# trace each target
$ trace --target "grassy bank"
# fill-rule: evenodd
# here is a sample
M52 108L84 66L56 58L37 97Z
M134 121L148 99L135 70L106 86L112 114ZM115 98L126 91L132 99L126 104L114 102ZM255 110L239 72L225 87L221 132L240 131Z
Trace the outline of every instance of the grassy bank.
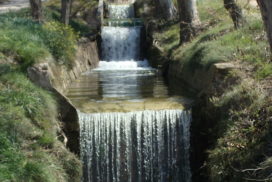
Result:
M269 61L269 45L268 45L261 18L258 12L253 7L249 7L245 12L247 22L244 27L238 30L234 30L232 22L224 8L221 1L215 0L217 1L201 1L199 4L199 14L203 24L202 31L198 32L198 34L193 41L182 46L178 46L179 40L179 25L174 23L168 26L165 26L155 33L154 37L158 43L158 45L172 61L182 61L184 64L184 69L188 69L192 70L202 68L207 68L212 64L218 62L233 62L245 63L254 67L254 77L262 79L272 75L272 65Z
M45 9L46 12L44 24L40 24L31 20L28 8L15 13L0 14L0 181L33 182L41 182L80 181L81 175L81 164L78 158L67 149L61 141L64 137L59 120L58 105L55 100L54 94L44 90L34 85L26 76L26 71L28 67L48 57L53 57L56 62L60 65L64 65L69 69L73 66L76 48L76 44L80 34L80 29L73 28L70 26L65 26L58 22L58 12L49 9Z
M0 181L46 181L50 182L59 181L79 181L80 177L80 162L74 155L70 153L58 139L61 131L57 118L57 106L51 93L43 90L33 85L23 73L20 73L7 65L1 65L0 70L0 116L1 114L0 123Z
M71 27L63 25L54 19L48 18L44 24L40 24L31 20L28 9L24 9L19 12L15 13L9 13L0 15L0 31L1 35L0 40L0 50L3 59L4 57L11 58L18 62L22 68L26 68L30 66L44 58L49 56L53 56L58 63L66 65L68 68L72 66L75 53L76 43L77 39L77 35Z
M223 2L218 0L198 1L198 7L202 25L201 29L192 41L182 46L179 45L179 24L173 23L161 24L153 36L156 46L167 60L180 62L180 70L193 73L198 70L208 70L213 63L224 62L230 62L239 68L232 72L222 80L220 80L220 83L216 82L211 92L203 96L199 103L201 107L199 114L195 119L195 131L200 133L199 139L204 138L206 143L203 154L205 156L195 175L199 175L199 171L211 181L219 182L226 181L256 181L260 180L265 181L272 179L269 172L272 168L271 157L272 155L269 147L271 144L271 117L272 113L271 100L271 88L272 66L268 44L260 15L257 8L248 5L242 4L246 20L246 24L240 29L234 30L232 22L223 6Z

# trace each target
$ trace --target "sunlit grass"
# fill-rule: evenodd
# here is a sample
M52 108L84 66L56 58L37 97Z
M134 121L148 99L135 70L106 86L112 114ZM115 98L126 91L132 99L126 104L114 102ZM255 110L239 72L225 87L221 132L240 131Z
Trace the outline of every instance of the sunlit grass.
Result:
M25 74L19 71L16 66L6 65L0 65L0 152L0 181L18 181L41 182L79 181L81 173L81 166L79 160L64 147L57 139L58 123L57 103L55 101L53 94L36 86L27 78Z
M158 40L158 44L171 60L176 61L180 61L184 63L181 69L185 69L193 71L200 68L207 68L214 63L219 62L245 62L256 67L254 74L256 78L261 79L266 77L272 74L271 65L268 61L270 55L268 42L265 34L262 21L260 17L251 17L247 16L247 21L244 27L237 30L233 28L232 21L228 18L228 14L224 9L220 10L223 5L221 1L213 1L211 6L205 6L207 2L199 2L200 16L203 24L212 21L216 22L208 26L205 31L199 33L192 41L181 46L179 46L179 28L178 24L173 25L165 28L161 31L157 32L154 37ZM213 9L215 15L211 17L207 8Z
M0 52L6 56L11 57L17 61L23 69L24 69L45 58L52 55L58 63L66 65L68 67L72 67L74 59L77 36L71 28L63 25L54 21L48 22L43 25L33 21L28 17L26 9L20 12L19 11L16 18L16 13L9 13L0 15ZM19 14L23 14L24 18L18 18Z

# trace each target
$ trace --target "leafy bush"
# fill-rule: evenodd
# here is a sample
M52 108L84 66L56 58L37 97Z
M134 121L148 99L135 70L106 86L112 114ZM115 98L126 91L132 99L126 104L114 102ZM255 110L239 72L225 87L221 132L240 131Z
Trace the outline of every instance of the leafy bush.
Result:
M71 67L73 65L73 61L75 57L75 49L77 36L74 32L72 28L63 24L56 22L48 22L43 25L44 33L43 35L45 44L49 47L50 51L59 62L69 66Z
M40 25L29 20L17 18L12 19L8 18L0 18L0 52L4 53L5 55L13 57L20 63L22 68L25 68L30 65L42 58L50 54L48 51L42 40L37 32L41 31Z
M12 57L19 62L21 67L24 69L47 56L53 55L58 63L66 65L67 67L71 67L73 64L73 60L75 56L75 50L76 46L77 34L74 33L73 29L60 23L56 22L48 22L43 25L26 18L13 17L13 14L4 14L0 16L0 52L7 56Z

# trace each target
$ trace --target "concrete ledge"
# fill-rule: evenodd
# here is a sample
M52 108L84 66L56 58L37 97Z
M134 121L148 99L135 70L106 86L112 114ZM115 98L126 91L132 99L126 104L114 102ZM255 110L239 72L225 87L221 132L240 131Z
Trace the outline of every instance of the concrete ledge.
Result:
M73 153L79 154L79 121L77 111L73 105L65 95L67 89L72 81L76 79L84 72L97 66L99 61L98 54L97 46L96 42L92 42L85 39L86 40L81 40L78 46L76 54L75 65L70 69L63 65L59 65L52 57L47 58L41 61L42 62L37 64L27 69L28 76L32 82L41 87L54 93L56 97L59 104L59 113L60 119L63 123L63 130L68 139L67 146Z

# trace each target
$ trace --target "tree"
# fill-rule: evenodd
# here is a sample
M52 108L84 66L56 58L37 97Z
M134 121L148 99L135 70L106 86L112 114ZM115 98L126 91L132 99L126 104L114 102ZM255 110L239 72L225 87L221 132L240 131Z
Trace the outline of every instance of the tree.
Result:
M199 26L200 22L199 18L196 4L196 0L178 0L179 9L180 23L180 44L182 44L191 40L194 35L195 35L197 27Z
M270 0L257 0L258 4L259 5L263 20L266 30L270 46L272 52L272 10L271 12L272 8L272 1Z
M61 20L64 24L68 25L69 24L70 16L71 12L72 0L62 0L61 3Z
M234 24L234 27L237 28L241 27L243 25L244 21L243 17L242 10L237 4L235 1L236 0L224 0L224 7L226 8L230 15Z
M172 0L155 0L159 2L159 6L158 4L159 9L162 13L163 17L168 20L174 19L177 13L176 6L175 8L174 4Z
M38 21L39 22L43 21L42 20L42 1L40 0L30 0L31 13L33 18L34 19Z

